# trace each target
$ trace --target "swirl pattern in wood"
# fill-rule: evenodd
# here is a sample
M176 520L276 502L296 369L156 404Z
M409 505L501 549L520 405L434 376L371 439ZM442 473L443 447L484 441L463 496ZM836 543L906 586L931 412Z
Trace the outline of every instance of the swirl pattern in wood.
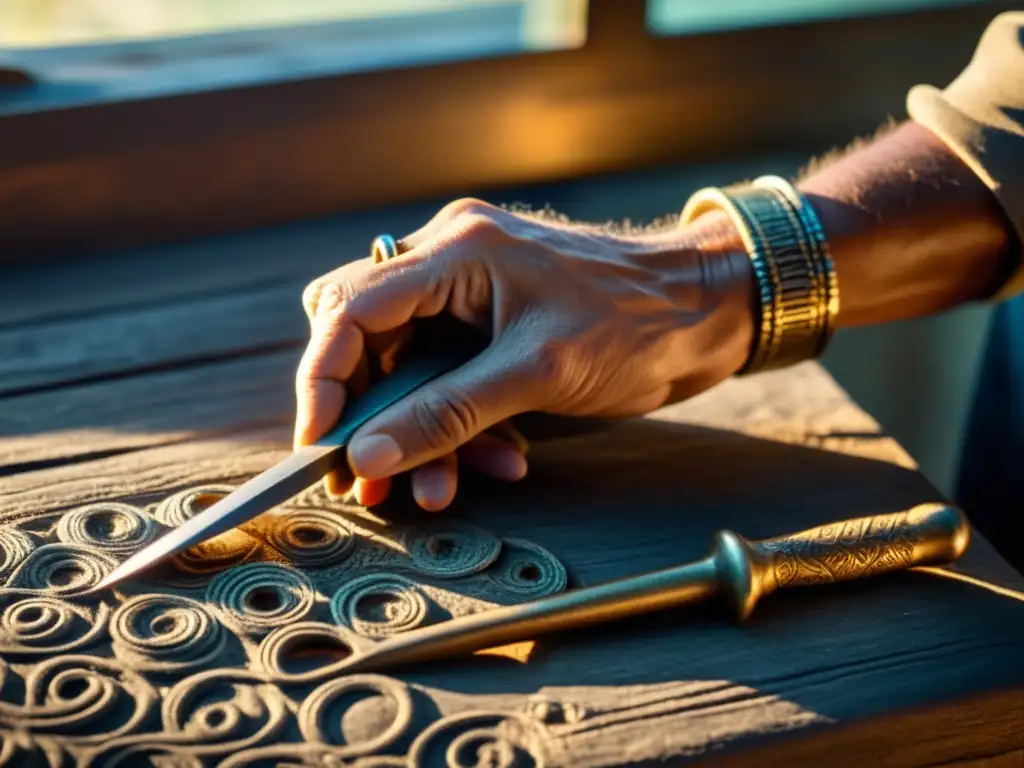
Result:
M270 514L184 553L149 576L101 599L75 596L100 580L122 559L231 489L215 485L177 493L145 510L125 503L97 503L67 511L42 525L28 518L0 529L0 766L242 766L503 765L543 765L547 710L437 712L425 690L381 675L336 675L331 656L425 624L562 590L567 582L564 566L543 547L521 540L502 541L481 528L450 520L391 526L324 499L316 489L295 500L295 507Z

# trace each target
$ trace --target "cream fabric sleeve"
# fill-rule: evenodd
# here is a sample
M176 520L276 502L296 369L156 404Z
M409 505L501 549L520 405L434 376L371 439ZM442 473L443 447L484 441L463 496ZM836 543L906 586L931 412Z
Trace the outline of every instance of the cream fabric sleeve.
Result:
M911 119L927 127L947 142L993 191L1018 233L1017 269L993 299L1003 299L1024 293L1024 236L1024 13L1015 11L998 15L986 29L969 64L956 79L943 90L927 85L919 85L910 90L907 99L907 109Z

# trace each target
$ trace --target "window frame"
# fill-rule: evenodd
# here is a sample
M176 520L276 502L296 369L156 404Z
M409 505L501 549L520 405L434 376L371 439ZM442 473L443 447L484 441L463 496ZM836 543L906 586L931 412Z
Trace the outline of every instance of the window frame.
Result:
M966 64L982 30L996 14L1017 4L1003 0L910 12L686 36L656 36L648 31L643 0L590 0L586 43L578 48L320 76L73 105L55 102L0 116L0 261L74 256L106 249L149 245L328 216L341 212L640 167L747 152L826 148L873 129L890 115L901 116L907 88L918 82L946 83Z

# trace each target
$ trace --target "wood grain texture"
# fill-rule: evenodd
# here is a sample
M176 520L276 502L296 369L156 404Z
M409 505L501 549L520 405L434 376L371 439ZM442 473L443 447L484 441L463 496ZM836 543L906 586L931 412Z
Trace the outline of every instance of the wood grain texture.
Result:
M143 250L97 254L85 260L62 262L59 266L34 264L5 265L0 287L0 327L74 318L133 308L149 309L179 301L192 301L211 296L243 293L284 283L301 283L350 260L366 256L373 237L383 232L405 233L424 224L438 209L440 202L365 212L284 227L270 228Z
M273 423L286 424L294 414L293 378L300 350L294 350L121 378L0 399L0 472L39 463L63 461L99 453L117 452L178 442L202 435L253 425Z
M112 375L123 375L167 366L182 365L241 354L301 346L305 339L305 321L299 300L301 285L289 285L284 288L269 288L253 292L181 303L165 307L65 321L0 332L0 356L4 361L0 394L14 394L84 382ZM116 346L110 343L112 337L121 340Z

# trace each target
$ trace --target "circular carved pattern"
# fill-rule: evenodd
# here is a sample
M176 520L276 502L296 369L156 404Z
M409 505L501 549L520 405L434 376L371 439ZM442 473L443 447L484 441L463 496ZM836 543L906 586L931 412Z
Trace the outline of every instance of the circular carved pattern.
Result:
M428 612L428 604L423 592L413 581L395 574L367 574L351 580L334 593L329 603L333 620L337 623L346 626L361 635L369 637L382 637L416 628L425 622Z
M52 594L63 595L91 588L100 582L117 564L116 560L98 550L69 544L48 544L40 547L31 553L11 575L8 586L36 590L46 590Z
M533 598L561 592L567 585L568 579L566 570L559 560L544 548L525 540L509 538L504 540L505 545L498 560L486 575L497 588L521 598Z
M345 504L329 496L324 482L319 482L312 485L292 498L288 503L288 507L308 507L328 510L342 508Z
M175 494L166 498L157 505L154 516L158 521L168 526L177 527L201 512L223 497L235 490L233 486L227 485L208 485L189 489Z
M131 505L113 502L108 502L79 508L69 511L60 518L56 527L56 534L59 540L65 543L96 547L118 554L129 554L154 539L158 532L157 524L149 515Z
M402 533L401 542L416 569L425 574L440 578L454 578L468 575L484 570L496 560L501 550L501 541L488 532L473 525L453 520L427 523L408 528Z
M298 567L321 567L337 564L348 556L354 548L356 539L352 530L338 514L317 509L297 509L275 516L274 523L267 532L267 542Z
M302 620L312 609L315 598L314 589L308 578L294 568L276 563L252 563L234 567L217 575L210 583L206 592L206 600L251 633L263 633L285 624Z
M33 539L30 535L18 528L6 527L0 527L0 581L6 580L30 554L34 547Z
M224 668L195 674L174 685L164 696L162 710L164 741L172 755L193 753L200 756L202 765L223 765L222 759L257 745L279 742L290 717L288 701L280 689L263 683L258 676L243 670ZM125 752L127 759L113 764L133 767L139 765L138 757ZM105 761L95 765L109 765Z
M280 627L270 633L261 641L258 651L259 666L282 682L304 677L314 668L318 674L330 669L331 665L342 662L352 655L368 649L368 641L355 635L346 629L321 622L306 621Z
M301 733L307 742L333 744L330 752L334 757L349 758L372 754L391 745L405 733L412 721L413 705L408 687L397 679L371 674L354 674L328 681L311 692L303 702L297 717ZM330 720L330 725L325 727L325 720Z
M170 671L200 667L218 658L226 648L226 636L222 626L203 604L185 597L170 595L143 595L126 600L111 617L110 632L113 650L116 656L136 668Z
M7 654L25 653L46 654L65 653L92 642L105 628L110 609L101 603L95 619L89 608L51 597L41 596L28 598L9 605L0 617L0 652Z
M449 716L437 721L420 733L410 748L408 758L408 766L424 767L444 765L448 768L541 768L544 764L542 752L543 733L538 726L514 714L498 712L468 712Z
M173 571L168 577L172 585L185 589L201 588L212 575L222 572L229 568L261 558L264 549L262 542L237 527L176 554L172 559ZM235 489L231 485L210 485L195 488L172 495L158 504L152 516L168 527L176 527L200 513Z
M545 551L521 541L504 543L475 526L444 519L387 531L375 539L376 529L313 506L322 502L315 494L293 510L229 532L183 554L184 560L136 589L85 600L72 596L95 585L124 558L157 537L163 525L180 525L234 488L220 485L192 489L145 508L113 502L94 504L0 530L0 634L0 682L7 702L0 707L0 732L27 734L19 743L0 738L0 762L53 760L124 768L150 759L176 766L294 764L325 766L471 765L512 766L540 764L546 723L575 722L573 714L546 703L519 713L462 713L439 720L418 736L412 728L413 703L430 695L388 677L350 673L344 660L373 648L375 639L426 624L431 610L449 606L441 592L472 607L476 592L522 599L565 588L564 569ZM343 581L342 571L367 574L338 588L328 604L336 624L310 621L320 590L332 590ZM236 634L260 640L250 671L244 668L243 646ZM332 569L304 573L281 563L249 562L260 557L287 559L300 567ZM200 588L208 602L175 593L186 578L185 589ZM442 589L435 580L475 575ZM15 664L14 683L3 684L9 663ZM429 587L415 584L416 572L431 577ZM46 745L41 753L31 743L36 736Z
M159 694L143 677L115 660L94 656L69 655L53 657L35 666L25 682L24 707L6 706L0 709L0 726L24 729L37 735L55 734L77 745L101 745L122 735L134 732L147 720L159 701Z

